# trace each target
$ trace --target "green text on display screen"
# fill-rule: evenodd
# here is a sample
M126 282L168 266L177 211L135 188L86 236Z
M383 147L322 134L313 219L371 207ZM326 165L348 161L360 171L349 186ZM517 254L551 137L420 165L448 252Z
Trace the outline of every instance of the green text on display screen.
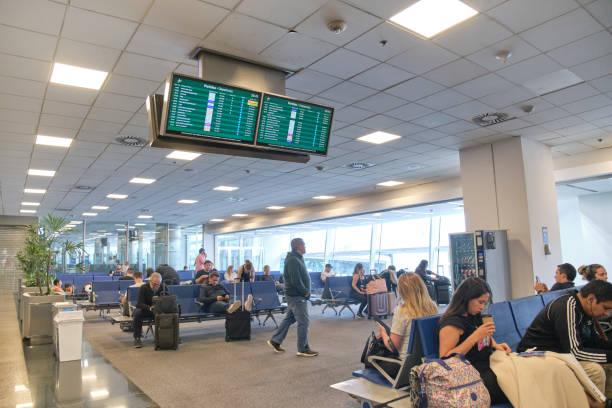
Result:
M186 77L174 74L171 78L166 126L165 127L166 134L214 139L245 143L253 143L255 135L257 119L261 97L261 93Z
M333 113L333 108L326 107L268 94L264 94L262 104L256 144L321 154L327 154L328 143Z

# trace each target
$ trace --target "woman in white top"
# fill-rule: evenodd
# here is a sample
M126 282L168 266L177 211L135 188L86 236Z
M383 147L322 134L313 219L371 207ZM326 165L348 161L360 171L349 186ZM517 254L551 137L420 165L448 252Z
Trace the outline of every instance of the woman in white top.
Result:
M406 358L407 354L412 319L438 314L438 310L436 304L431 300L426 287L422 279L416 273L404 273L398 280L398 293L403 303L398 306L393 317L390 336L388 336L385 329L379 324L380 328L380 335L383 339L387 348L392 351L389 342L392 342L396 349L399 353L402 360Z
M227 268L225 275L225 280L229 281L230 283L234 283L236 279L236 272L234 271L234 267L233 265L229 265Z

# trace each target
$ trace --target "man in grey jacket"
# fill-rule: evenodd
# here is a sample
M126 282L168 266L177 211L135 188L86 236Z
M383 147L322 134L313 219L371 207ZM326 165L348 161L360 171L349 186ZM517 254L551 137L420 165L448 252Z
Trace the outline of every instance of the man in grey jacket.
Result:
M284 319L280 324L271 339L266 343L278 353L286 351L281 346L291 325L296 322L298 323L297 334L297 346L298 350L297 355L304 357L313 357L320 354L310 348L307 337L309 321L307 300L310 298L310 277L304 262L303 255L306 252L304 240L300 238L296 238L291 241L291 252L288 252L285 261L283 274L285 295L287 300L288 309Z

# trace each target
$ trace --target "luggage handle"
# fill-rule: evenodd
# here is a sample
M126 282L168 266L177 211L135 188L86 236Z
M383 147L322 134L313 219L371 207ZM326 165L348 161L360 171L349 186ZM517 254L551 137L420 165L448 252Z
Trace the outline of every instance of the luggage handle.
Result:
M444 368L449 371L451 371L451 367L444 361L456 356L458 358L464 363L467 365L471 365L469 361L467 361L467 360L463 354L459 353L453 353L453 354L437 359L427 359L426 363L432 362L436 362L442 366Z

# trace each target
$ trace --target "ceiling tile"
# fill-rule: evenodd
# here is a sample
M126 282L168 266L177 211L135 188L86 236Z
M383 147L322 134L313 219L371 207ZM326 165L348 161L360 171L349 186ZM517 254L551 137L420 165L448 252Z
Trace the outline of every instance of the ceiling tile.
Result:
M382 20L336 0L332 0L296 27L296 31L338 45L343 45L356 38L363 33L382 22ZM346 30L339 34L335 34L327 28L327 24L335 20L343 20L347 25Z
M4 54L0 54L0 71L3 75L33 80L41 82L45 82L49 79L51 63L20 57Z
M341 79L325 74L308 69L306 69L299 72L287 79L286 84L287 88L290 88L310 94L316 94L327 89L343 81Z
M156 0L143 21L147 24L155 26L193 37L202 38L207 34L224 18L229 14L225 9L196 0Z
M543 95L542 98L556 105L562 105L591 96L595 95L599 93L596 89L585 83L575 85L561 90Z
M612 73L612 53L607 55L596 59L591 61L586 62L582 64L572 67L571 70L573 72L581 78L586 81L601 77Z
M522 84L532 79L538 78L546 74L558 71L563 68L559 64L553 61L550 57L543 55L539 55L497 71L498 74L511 81L518 84Z
M516 33L523 31L556 17L564 14L578 7L578 5L572 0L542 0L535 2L528 0L510 0L486 13L512 30Z
M495 71L519 62L536 55L540 53L537 49L516 35L509 38L466 57L468 59L486 68L491 71ZM505 63L495 57L501 51L506 51L511 53L511 56L507 59Z
M401 53L423 41L422 39L405 30L402 29L388 22L384 23L363 34L345 46L345 48L349 49L379 60L384 61ZM382 5L379 1L377 5ZM385 40L385 43L380 43Z
M487 105L489 105L498 109L516 103L530 99L536 96L535 94L522 87L516 87L499 92L480 98L480 101Z
M425 116L411 120L412 123L429 128L433 128L447 124L456 120L457 119L453 117L440 112L436 112Z
M352 82L356 82L375 89L382 90L409 79L413 77L414 75L387 64L380 64L358 75L351 79Z
M398 119L383 115L377 115L370 118L364 120L360 122L360 125L374 130L383 130L388 129L397 125L401 123L402 121Z
M317 0L305 2L300 0L245 0L237 7L236 11L288 28L292 28L310 15L328 1L326 0ZM272 9L274 12L270 12Z
M102 92L99 96L94 105L94 107L99 107L120 110L130 112L135 112L143 105L145 101L144 97L139 98L115 94L107 92Z
M467 102L471 99L467 97L452 90L448 89L447 90L440 92L422 99L418 100L418 103L427 107L431 108L435 110L441 110L463 103Z
M13 95L4 94L0 93L0 108L5 109L11 109L32 112L36 112L40 113L41 108L42 104L42 99L38 98L32 98Z
M349 78L378 64L377 61L357 53L340 48L314 64L309 68L345 79Z
M564 66L569 67L612 53L612 34L606 31L600 32L551 51L547 54Z
M370 0L345 0L349 3L362 10L366 11L384 19L388 19L408 7L414 0L406 1L408 0L386 0L383 2L373 2Z
M84 105L91 105L99 91L94 90L50 83L47 88L46 99L56 101L74 103Z
M562 108L567 111L574 114L580 113L599 108L612 105L612 99L602 94L590 97L577 101L563 105Z
M25 29L52 35L58 35L63 21L65 6L45 0L23 0L16 2L11 2L9 6L8 1L3 1L0 7L2 11L0 14L0 23L19 27Z
M43 107L43 113L54 114L58 115L74 117L79 118L84 118L87 114L90 108L88 105L81 105L70 103L46 100Z
M420 77L417 77L386 90L386 92L410 101L415 101L424 97L438 92L444 88L444 87L436 83Z
M93 107L88 115L88 119L92 119L109 122L124 124L132 117L133 113L121 111L119 110L102 108L98 107Z
M250 17L238 14L232 14L222 22L212 33L208 35L204 43L205 45L209 43L225 45L238 50L245 50L255 54L259 53L274 42L286 34L286 30L282 28L266 23L260 21Z
M104 88L104 92L110 92L118 94L133 96L142 98L143 99L154 92L159 87L159 82L151 81L129 77L117 74L111 74Z
M507 0L466 0L464 2L473 8L481 12L487 11L488 10L506 1Z
M574 142L568 143L552 147L551 150L555 151L559 151L568 154L577 154L582 153L593 150L592 147L581 143Z
M600 31L603 27L585 11L583 9L579 9L534 28L520 34L521 37L543 51L547 51Z
M37 133L44 135L57 137L74 138L77 133L77 129L72 129L64 127L60 127L48 126L43 124L39 124Z
M413 119L421 117L434 112L433 110L417 104L413 103L408 104L392 110L385 114L407 121L412 121Z
M348 106L340 110L334 112L334 120L337 119L348 123L352 123L357 122L366 118L373 115L373 112L368 111L351 106Z
M13 122L26 124L35 126L38 120L39 113L35 112L20 111L7 109L0 109L0 122Z
M320 96L333 100L350 104L374 94L378 91L347 81L340 84L321 93Z
M125 52L121 56L114 71L117 73L153 81L160 81L164 80L169 72L172 72L177 65L177 63Z
M606 106L599 108L588 111L578 114L578 116L587 121L592 121L603 118L612 118L612 106Z
M550 109L539 112L537 110L533 113L527 116L523 117L523 119L529 122L534 124L538 124L551 121L565 117L571 114L561 108L555 107Z
M487 70L476 64L465 59L460 59L431 71L424 75L424 77L447 86L451 87L467 81L476 77L486 74Z
M40 120L39 125L42 127L50 126L49 127L65 128L69 129L78 130L83 122L82 118L73 117L42 113L40 116Z
M297 70L309 65L333 51L337 46L321 40L313 38L297 33L283 35L281 39L264 50L261 54L269 63L291 70Z
M456 55L442 48L430 41L422 40L409 48L407 51L390 59L388 63L397 67L416 74L421 74L435 68L454 60L458 58Z
M55 61L61 63L110 72L120 56L120 50L85 43L62 38L59 42L56 54Z
M388 129L389 132L395 134L402 136L408 136L414 134L419 133L425 130L425 128L421 126L409 122L405 122Z
M608 0L599 0L590 4L586 7L589 12L603 25L608 28L612 27L612 3Z
M493 74L488 74L456 86L454 89L459 92L474 98L478 98L512 87L514 85L497 75Z
M163 59L176 61L184 63L188 63L192 62L188 54L195 48L199 41L199 39L195 37L186 36L182 34L171 32L154 26L141 25L135 33L126 49L128 51L135 53Z
M53 55L57 41L57 37L14 28L2 25L0 25L0 52L22 57L33 58L46 61L52 61Z
M117 49L123 49L126 45L137 27L136 23L73 7L69 7L64 22L62 30L62 37Z
M101 2L98 0L71 0L71 5L113 16L136 21L141 21L153 1L154 0L132 0L128 1L122 0L106 0Z
M388 94L381 92L367 98L355 104L357 107L378 113L382 113L386 111L391 110L395 108L405 104L406 101Z
M469 130L477 129L478 126L466 120L458 120L442 126L436 128L436 130L442 132L452 135L456 135Z
M485 14L480 14L447 30L436 36L433 41L438 44L462 56L468 55L497 42L507 38L514 34L498 23L489 18Z

